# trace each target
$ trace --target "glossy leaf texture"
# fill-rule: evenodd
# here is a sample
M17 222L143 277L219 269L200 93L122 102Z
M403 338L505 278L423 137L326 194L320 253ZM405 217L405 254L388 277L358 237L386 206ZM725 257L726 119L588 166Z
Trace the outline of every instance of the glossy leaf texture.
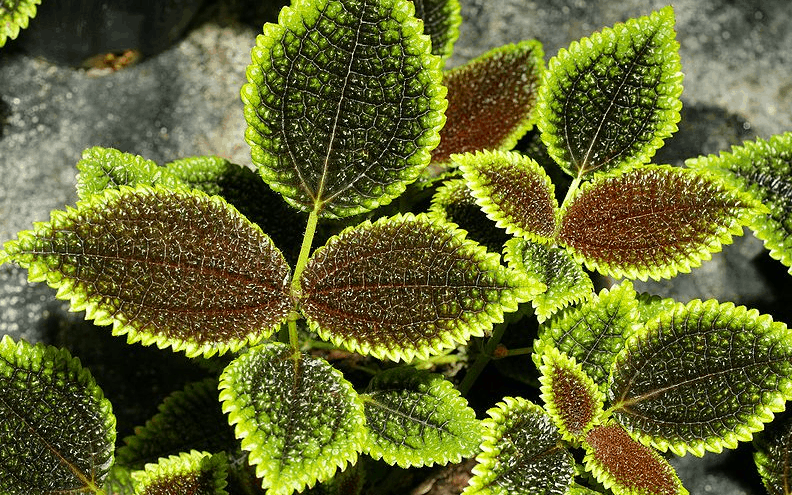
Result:
M789 268L789 273L792 274L792 131L783 134L773 136L768 140L758 139L753 142L747 142L739 147L733 147L731 153L722 153L718 156L713 155L687 160L686 165L711 171L734 186L746 191L769 208L769 214L755 217L750 226L758 238L763 240L771 255Z
M720 452L724 448L736 448L738 441L750 441L753 433L762 429L773 417L773 413L784 409L786 400L792 397L792 339L786 325L756 311L712 300L704 302L694 300L686 305L678 304L673 311L662 314L648 323L643 331L633 335L614 363L608 393L612 407L612 418L623 425L638 439L663 451L670 450L679 455L688 451L700 456L706 451Z
M101 192L107 189L117 189L123 186L147 185L152 186L159 184L169 187L179 187L182 183L168 171L154 162L140 156L110 148L92 147L83 151L81 159L77 164L77 188L78 196L82 199L87 199L90 195Z
M164 495L179 494L202 495L228 495L225 489L228 465L225 455L192 450L189 454L186 452L160 459L157 463L147 464L144 470L133 472L132 476L136 486L136 495Z
M550 243L555 234L558 210L558 204L554 194L554 187L547 174L533 159L515 152L490 152L486 151L473 154L455 155L453 159L459 166L477 203L489 217L508 233L517 235L536 242Z
M486 413L491 417L484 420L484 440L481 446L482 451L476 458L479 463L473 469L473 475L462 495L564 495L574 479L574 460L571 454L564 446L559 431L545 411L540 407L522 398L507 397Z
M410 367L400 367L378 373L372 380L363 398L369 438L364 450L372 457L400 467L429 466L436 464L458 463L464 458L474 456L482 439L480 421L456 388L440 375L416 370Z
M217 379L208 378L198 382L188 384L185 388L170 395L161 403L156 414L142 426L135 428L135 434L124 439L124 444L117 449L115 458L117 464L138 470L144 468L146 464L156 462L157 459L179 454L187 445L196 450L216 453L235 450L238 446L234 433L221 409L217 396Z
M769 495L789 495L792 491L792 422L788 413L784 413L769 424L765 431L760 434L755 442L757 448L754 457L758 472Z
M422 359L466 342L472 336L481 336L495 323L503 321L503 313L516 311L519 304L545 288L534 280L500 266L500 256L465 238L465 232L425 215L406 214L364 223L347 229L314 253L303 274L301 284L303 292L300 308L314 330L324 339L355 352L380 358L409 361L416 357Z
M110 404L88 371L66 351L41 344L31 345L24 341L15 342L7 335L0 340L0 445L0 492L6 495L29 495L35 493L64 493L87 494L97 492L101 487L113 462L113 453L116 434L115 421Z
M424 33L430 37L432 48L431 52L440 57L444 61L450 57L453 51L453 47L459 36L459 27L462 21L459 0L414 0L415 16L423 21Z
M505 249L504 257L510 267L516 271L525 273L537 278L547 287L546 291L535 296L531 301L540 324L562 309L570 305L579 303L592 295L594 288L591 279L582 268L565 249L532 242L524 239L517 238L507 242Z
M687 495L688 491L683 486L672 466L656 451L636 441L618 423L594 427L588 434L583 445L586 452L584 459L586 470L590 471L598 481L611 490L614 495Z
M8 39L16 39L21 29L27 28L31 19L35 17L37 11L37 7L41 2L41 0L0 0L0 47L4 46Z
M573 358L582 366L582 369L604 392L614 359L625 346L626 339L642 327L638 319L636 294L630 281L626 281L618 286L603 290L578 306L567 309L540 325L539 338L534 344L534 361L538 368L543 365L542 356L554 348Z
M366 441L365 419L362 401L352 386L340 373L324 360L296 353L287 345L273 342L252 349L234 360L222 374L220 386L223 411L229 415L229 423L235 425L236 437L242 440L242 448L249 452L249 462L256 466L256 474L269 495L284 495L310 487L333 476L337 468L344 469L348 463L354 464Z
M200 193L139 186L133 189L123 186L119 190L111 189L78 203L76 208L53 212L50 222L34 224L34 230L21 232L18 240L6 243L4 256L28 269L30 281L45 281L58 291L57 297L69 300L73 311L85 310L85 316L100 325L113 324L113 334L126 334L128 341L170 346L191 356L210 355L236 349L269 336L279 327L292 307L288 285L289 267L268 237L219 197Z
M389 202L404 191L407 184L417 179L430 160L430 153L439 141L439 130L445 123L446 91L442 83L441 59L431 54L431 41L422 32L422 23L414 17L413 3L405 0L299 0L280 11L279 24L267 24L252 51L252 62L247 71L248 84L242 87L247 125L246 139L252 148L252 158L266 182L294 206L306 211L318 210L325 217L344 217L367 211Z
M720 182L705 173L669 166L641 166L598 177L583 186L562 210L558 241L571 250L575 258L591 269L610 276L646 279L670 278L681 272L687 273L731 241L733 235L741 235L743 226L747 225L760 207L751 197Z
M594 170L606 170L627 164L646 163L662 145L677 129L681 107L682 77L678 43L675 38L673 9L669 6L649 15L617 24L573 43L550 60L538 96L538 125L550 154L566 172L575 177Z
M503 249L505 243L513 237L506 233L503 229L496 227L495 223L489 219L478 205L465 180L460 178L453 178L445 181L436 191L432 198L430 213L445 221L452 222L460 228L468 232L468 238L485 246L489 251L500 253Z
M462 66L445 72L443 83L448 87L448 107L445 114L447 121L440 134L440 143L432 153L432 163L450 163L451 155L482 150L511 150L520 138L533 126L534 112L540 79L544 66L542 45L536 40L526 40L516 44L506 45L492 50Z

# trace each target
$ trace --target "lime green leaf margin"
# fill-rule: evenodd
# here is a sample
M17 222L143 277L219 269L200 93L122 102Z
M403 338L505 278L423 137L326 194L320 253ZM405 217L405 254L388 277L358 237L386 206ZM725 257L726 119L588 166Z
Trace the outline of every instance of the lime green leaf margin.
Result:
M36 16L37 7L41 2L41 0L0 0L0 47L3 47L8 39L16 39L20 30L28 27L29 20Z

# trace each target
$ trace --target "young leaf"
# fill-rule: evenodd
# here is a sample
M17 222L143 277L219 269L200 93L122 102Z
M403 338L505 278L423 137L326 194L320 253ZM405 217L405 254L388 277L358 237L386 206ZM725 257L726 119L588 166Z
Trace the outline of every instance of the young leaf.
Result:
M750 197L701 172L668 166L641 166L598 177L582 187L561 213L561 224L558 241L571 249L576 259L590 268L610 276L646 279L671 278L679 272L688 272L730 242L733 235L742 235L742 230L761 206Z
M594 425L600 422L603 411L604 395L597 385L583 370L580 364L555 348L550 348L542 354L542 364L540 368L541 396L546 405L545 409L558 427L563 438L568 441L579 442Z
M22 341L16 343L7 335L0 340L0 488L2 494L17 495L40 493L95 493L100 489L112 464L115 438L115 420L110 405L88 371L66 351L39 344L34 346Z
M454 161L458 163L472 193L483 210L499 227L506 229L506 233L515 234L530 240L548 243L555 234L558 205L554 195L554 186L545 172L533 159L515 152L490 152L486 151L474 154L454 155Z
M505 397L503 401L486 412L491 417L483 420L484 440L481 446L482 453L477 456L478 465L473 468L473 475L462 495L564 495L572 482L574 474L574 461L570 452L563 446L560 434L548 415L542 408L522 398Z
M458 0L414 0L415 10L415 16L423 21L424 29L424 34L430 36L433 54L439 56L444 61L450 57L453 51L453 46L459 36L459 27L462 21L460 11L461 7Z
M781 135L774 136L767 140L758 139L754 142L747 142L741 147L733 147L731 153L723 153L719 156L700 157L686 161L686 165L711 171L738 188L746 191L759 201L769 207L769 215L757 216L750 226L758 238L763 240L771 256L790 268L788 273L792 274L792 179L792 131Z
M366 436L363 404L350 383L326 361L297 353L288 345L272 342L253 349L235 359L222 374L220 386L223 411L229 415L229 423L235 426L236 436L242 440L242 448L250 452L249 462L257 466L256 474L269 495L286 495L312 486L333 476L337 468L345 468L348 463L354 463L363 447Z
M754 454L754 459L763 483L769 495L790 495L792 491L792 433L792 422L788 413L781 418L774 420L765 431L760 434L756 442L757 450Z
M416 370L411 367L399 367L379 373L373 378L363 399L369 436L365 451L375 459L382 459L389 464L404 467L456 463L475 454L481 441L481 428L474 411L468 405L457 389L440 375Z
M393 360L423 358L467 341L472 336L482 336L494 323L503 321L503 313L516 311L518 305L545 287L526 276L510 272L500 265L499 255L487 252L483 247L465 238L465 232L422 214L417 216L408 215L379 219L376 223L366 222L344 231L315 252L303 273L301 309L312 327L323 338L355 352Z
M169 495L174 494L207 495L228 495L225 489L228 464L224 454L212 454L194 450L190 452L161 459L155 464L147 464L144 471L137 471L132 473L132 477L135 482L137 495Z
M309 211L317 210L326 217L344 217L363 212L388 203L418 177L429 161L431 151L439 142L439 130L444 124L445 88L442 84L441 59L430 54L431 42L422 32L422 23L413 17L413 3L405 0L298 0L281 11L278 24L267 24L252 51L252 62L247 71L248 82L242 89L247 125L246 139L252 148L252 158L267 183L296 207Z
M78 196L82 199L86 199L92 194L98 193L106 189L117 189L123 185L128 186L161 184L168 187L176 187L180 185L180 181L167 170L159 166L154 162L137 155L122 152L113 148L92 147L83 151L81 160L76 164L79 171L77 175L77 188Z
M550 154L568 174L578 177L592 170L606 170L623 164L648 162L663 142L675 132L680 118L682 83L681 63L675 38L673 8L668 6L647 16L621 23L573 43L550 60L538 96L538 125Z
M634 335L614 363L609 388L614 420L625 426L631 433L642 441L664 451L669 449L680 456L688 451L702 456L705 450L719 452L724 448L736 448L738 441L750 441L752 433L762 429L765 423L773 420L773 413L784 409L786 400L792 397L792 341L786 325L756 311L712 300L704 302L695 300L686 305L678 304L673 311L664 313L646 325L645 330Z
M41 0L0 0L0 47L3 47L8 39L16 39L20 30L28 27L30 19L35 17L37 11L37 7L41 2Z
M604 290L579 306L558 314L553 318L540 326L539 338L534 345L534 360L537 367L542 366L542 356L554 348L573 358L582 366L582 371L605 391L612 364L618 354L623 348L628 337L640 328L638 321L636 294L631 282L626 281L618 286Z
M507 45L492 50L462 66L446 72L443 82L448 88L448 108L445 113L447 121L440 134L440 143L432 153L432 164L449 162L452 154L486 150L512 150L518 141L533 125L533 115L540 76L544 68L543 51L540 42L533 40L527 40L514 45Z
M524 273L537 278L547 287L546 291L535 296L531 301L538 319L541 322L568 305L578 303L591 295L594 289L592 281L583 269L565 249L549 246L517 238L506 242L504 257L513 270Z
M113 324L113 334L127 334L129 342L140 341L145 345L171 346L176 350L184 350L188 356L210 355L236 349L269 336L285 319L292 307L288 285L289 267L268 237L219 197L210 197L197 191L171 190L160 187L139 186L134 189L122 186L78 203L76 208L52 212L51 222L34 224L34 230L19 233L19 240L5 243L6 257L28 269L30 281L45 281L58 291L57 297L70 300L72 311L86 310L86 317L101 325Z
M586 469L592 472L597 480L616 495L687 495L688 491L682 485L672 466L656 451L637 442L617 423L603 426L596 426L588 434L583 445L586 451L584 462Z

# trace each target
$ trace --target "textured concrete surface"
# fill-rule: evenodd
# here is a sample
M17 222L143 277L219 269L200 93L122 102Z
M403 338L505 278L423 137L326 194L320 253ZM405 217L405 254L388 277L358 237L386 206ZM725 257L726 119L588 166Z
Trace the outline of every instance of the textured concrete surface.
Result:
M14 237L16 232L49 217L49 211L75 202L75 165L83 149L94 145L111 146L161 162L191 155L216 154L245 165L250 162L243 134L242 106L238 95L257 28L241 22L227 22L232 17L225 8L223 24L208 20L194 27L183 40L161 54L121 71L102 76L53 65L15 52L11 46L0 51L0 243ZM687 157L724 150L744 140L792 130L792 6L785 0L678 0L674 2L685 82L683 122L678 133L657 156L657 161L679 164ZM464 21L450 68L497 46L531 37L542 41L547 59L563 46L600 28L666 5L656 0L593 1L573 0L462 0ZM159 382L160 370L175 366L190 368L179 356L163 358L161 353L138 346L128 353L121 352L122 339L109 337L109 332L70 326L74 319L46 286L26 284L25 272L10 265L0 267L0 334L65 345L80 336L104 333L90 344L115 359L126 359L135 379L164 394L176 386ZM700 269L670 281L637 285L642 289L683 300L714 297L764 308L779 308L791 297L788 278L777 277L786 270L765 255L761 243L748 235L715 256ZM732 453L674 460L691 494L762 494L746 445ZM149 414L145 409L129 414L131 421ZM113 371L101 377L112 388ZM788 306L782 317L790 324ZM76 353L88 351L77 344Z

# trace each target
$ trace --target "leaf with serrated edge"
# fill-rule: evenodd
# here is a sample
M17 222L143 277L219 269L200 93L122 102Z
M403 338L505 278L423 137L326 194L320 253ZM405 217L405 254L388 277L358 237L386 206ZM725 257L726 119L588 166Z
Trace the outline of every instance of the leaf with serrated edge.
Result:
M554 421L564 439L576 443L581 441L586 433L595 425L601 422L603 414L604 395L597 385L590 377L586 375L582 367L574 359L562 353L557 348L549 348L541 354L542 364L540 368L541 397L545 404L545 409Z
M754 142L747 142L741 147L732 147L731 153L724 152L717 156L711 155L688 160L685 164L692 168L702 168L712 172L736 187L746 191L769 208L769 214L755 217L750 226L758 238L763 240L771 256L789 268L789 273L792 273L792 131L782 134L773 136L768 140L758 139Z
M248 82L241 90L248 127L245 136L252 149L252 159L265 181L295 207L329 217L344 217L367 211L389 202L403 192L407 184L417 179L430 160L430 153L439 141L439 130L445 122L446 90L442 83L441 58L430 54L431 42L422 32L422 22L415 18L413 3L405 0L298 0L281 10L278 24L267 24L252 51L252 63L247 70Z
M527 240L518 238L508 241L505 246L504 257L510 268L516 271L526 273L536 277L547 287L546 291L535 296L531 302L540 323L544 321L563 308L580 302L590 297L594 290L593 283L580 264L576 262L565 249L532 242Z
M647 16L629 20L575 42L551 59L540 87L537 105L538 125L550 154L565 171L575 177L596 169L603 170L630 163L647 163L661 144L677 130L676 124L680 119L682 80L679 45L675 38L673 9L669 6Z
M110 148L92 147L83 151L81 159L77 164L77 191L80 199L86 199L92 194L99 193L108 188L117 189L121 186L153 185L160 184L169 187L179 187L183 184L167 170L153 162L140 156Z
M663 451L670 450L680 456L688 451L700 456L706 451L720 452L724 448L736 448L739 441L748 441L773 418L773 413L784 409L786 400L792 398L792 337L784 323L774 322L770 316L729 303L695 300L685 305L679 304L671 311L660 314L630 339L614 363L608 390L613 419L625 426L636 438Z
M586 470L590 471L599 482L612 491L614 495L685 495L689 493L682 485L672 466L656 451L637 442L617 423L594 427L588 434L583 445L586 452L584 459Z
M542 355L555 348L573 358L581 365L584 372L604 391L606 387L612 364L630 336L641 328L638 318L636 294L630 281L624 281L618 286L603 290L578 306L567 309L540 325L539 338L535 341L533 358L537 367L542 366Z
M792 433L792 423L790 414L786 412L773 421L758 437L754 443L757 449L753 456L758 472L769 495L789 495L792 484Z
M116 434L115 421L110 404L88 371L81 367L79 359L73 357L66 351L42 344L32 345L24 341L15 342L7 335L0 340L0 416L2 423L0 430L0 492L9 495L27 495L34 493L97 492L101 486L113 462L113 453Z
M432 46L432 53L440 57L445 61L450 57L453 51L453 46L459 36L459 27L462 21L459 0L413 0L415 7L415 16L423 21L423 32L430 37Z
M16 0L12 1L4 0L0 0L0 47L3 47L8 39L16 39L21 29L27 28L31 19L34 18L37 12L37 7L41 2L41 0Z
M540 42L533 40L526 40L514 45L507 45L494 49L460 67L445 72L443 83L448 87L448 108L445 113L447 121L440 134L440 143L432 153L432 164L449 163L452 154L471 152L479 150L511 150L517 142L532 126L539 80L544 69L544 55Z
M100 325L113 324L113 335L127 334L127 341L169 346L190 356L211 355L237 349L272 335L292 309L288 285L289 267L270 239L223 200L203 193L144 186L133 188L121 186L77 203L77 207L53 212L50 222L34 224L34 230L21 232L18 240L5 243L6 256L27 269L30 281L44 281L58 290L57 298L70 300L71 311L85 310L85 317Z
M381 372L374 377L363 397L369 438L365 448L367 453L375 459L382 459L389 464L402 467L427 466L438 464L456 463L475 454L481 441L481 427L474 410L470 408L457 389L440 375L416 370L411 367L402 367Z
M481 447L482 452L476 458L478 463L473 469L473 475L462 495L564 495L572 482L574 474L574 461L570 452L564 447L561 436L549 416L541 407L521 398L506 397L486 413L491 417L483 420L484 438Z
M517 305L543 289L543 285L524 275L509 271L500 265L500 256L465 238L465 232L424 214L407 214L365 223L347 229L316 251L303 272L301 310L314 330L324 339L355 352L381 358L409 361L416 357L422 359L466 342L472 336L482 336L495 323L503 321L503 313L517 311Z
M732 235L742 235L742 227L748 224L761 206L748 195L732 188L699 171L668 166L640 166L597 177L583 186L561 211L561 225L557 240L570 249L574 257L589 268L614 277L638 278L642 280L670 278L681 272L688 272L732 241Z
M242 448L249 452L249 463L256 466L256 474L269 495L287 495L295 491L301 491L333 476L337 468L344 469L348 463L354 463L366 440L365 419L362 401L350 383L344 379L341 373L324 360L296 353L287 345L273 342L252 349L234 360L222 373L220 386L223 411L229 415L229 423L235 426L236 436L242 440Z
M515 152L493 152L485 151L472 154L454 155L453 159L459 166L477 202L498 227L506 229L507 233L515 234L533 241L546 243L551 242L555 232L558 212L558 204L554 194L554 186L546 173L533 159Z
M135 483L136 495L167 495L176 494L213 495L227 495L225 488L228 463L223 453L213 455L207 452L192 451L160 459L157 463L147 464L144 470L132 472L132 477Z

